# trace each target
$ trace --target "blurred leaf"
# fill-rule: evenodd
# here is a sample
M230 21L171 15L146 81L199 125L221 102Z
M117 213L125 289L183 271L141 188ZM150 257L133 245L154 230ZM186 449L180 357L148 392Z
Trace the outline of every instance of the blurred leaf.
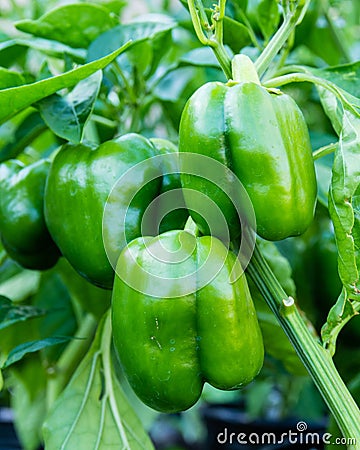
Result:
M73 86L81 80L91 75L95 72L103 68L115 59L121 53L129 47L130 41L116 51L105 57L79 67L63 74L47 79L23 86L7 89L0 91L0 124L23 109L40 100L53 94L59 90L64 88Z
M25 83L25 79L24 78L20 73L0 67L0 89L5 89L7 88L21 85Z
M192 50L183 55L179 59L179 66L201 66L219 68L220 70L220 65L215 56L212 50L208 47L201 47Z
M37 103L39 110L44 121L55 134L71 142L80 143L84 128L94 107L95 102L99 92L102 79L102 71L97 71L92 75L85 79L80 81L72 91L64 96L54 94L44 99Z
M76 3L58 7L52 10L36 20L24 20L15 24L16 28L20 30L40 37L58 41L75 48L86 48L98 35L114 26L116 22L107 9L99 5L82 3Z
M360 62L353 63L347 64L337 66L329 67L325 69L307 69L316 75L331 82L332 82L342 89L346 91L355 97L360 98L360 85L359 81L360 77Z
M246 14L248 17L255 30L260 30L265 40L268 41L273 34L277 29L280 20L280 16L278 2L277 0L248 0L247 5Z
M10 300L5 297L0 296L0 330L5 328L18 322L26 321L35 317L43 316L45 313L45 311L38 308L32 307L34 306L20 305L18 306L13 304Z
M15 366L11 368L11 407L14 412L14 423L17 434L24 450L38 450L42 440L40 430L46 414L46 395L45 395L47 379L47 375L40 358L32 358L22 362L21 367L15 369Z
M4 161L8 159L17 157L25 148L28 145L43 132L47 129L45 123L38 112L34 111L29 114L19 123L17 127L8 133L9 143L0 149L0 162Z
M39 38L35 38L25 39L17 38L15 39L11 39L0 43L0 65L7 66L13 64L15 57L25 53L28 48L33 49L48 55L63 59L66 54L71 56L76 62L84 62L86 54L84 49L74 49L68 46L58 42Z
M97 449L102 450L125 448L136 450L153 449L153 445L130 406L114 373L111 357L111 330L110 317L108 313L100 323L94 341L89 351L77 369L70 382L55 403L44 424L43 431L46 449L50 450L82 448L81 449L94 447L94 443Z
M64 283L59 274L58 265L54 269L42 273L40 285L38 290L32 300L32 304L36 307L47 311L47 313L38 324L38 329L40 338L54 337L59 336L73 336L76 332L78 326L73 307L71 294L68 286ZM48 365L57 361L66 344L47 348L42 352L42 356Z
M328 156L318 159L315 162L316 175L317 179L318 195L318 201L324 206L328 209L328 198L329 190L331 182L332 171L333 155L328 155Z
M94 315L95 317L100 318L110 306L111 300L111 291L105 290L95 286L90 283L77 273L63 257L57 266L59 275L67 288L73 300L84 310Z
M88 52L87 60L91 61L111 52L117 48L130 40L132 41L132 46L137 45L142 42L149 40L155 42L163 36L168 34L176 25L175 21L166 16L155 16L155 18L150 16L146 22L134 22L127 24L117 26L99 36L89 47ZM163 51L167 50L167 46L162 45L162 48L157 48L158 53L162 54Z
M64 336L62 337L52 337L34 341L27 342L20 345L11 350L6 360L2 366L3 369L8 367L13 364L19 361L25 356L29 353L36 352L50 346L58 345L68 341L72 338L68 336Z

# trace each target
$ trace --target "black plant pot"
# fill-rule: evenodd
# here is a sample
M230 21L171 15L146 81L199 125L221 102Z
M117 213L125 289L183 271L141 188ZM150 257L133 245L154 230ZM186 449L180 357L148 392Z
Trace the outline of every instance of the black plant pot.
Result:
M264 420L259 420L249 421L244 413L235 405L211 405L203 409L203 417L207 430L207 437L205 445L206 450L260 450L293 449L323 450L324 446L322 438L326 430L327 421L325 419L320 422L312 422L294 418L288 419L282 421Z

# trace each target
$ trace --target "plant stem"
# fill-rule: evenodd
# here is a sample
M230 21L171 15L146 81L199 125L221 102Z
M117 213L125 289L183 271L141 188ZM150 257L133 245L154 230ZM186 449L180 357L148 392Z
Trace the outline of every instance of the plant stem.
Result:
M256 247L248 268L247 272L265 299L270 308L276 316L320 392L343 433L345 438L355 438L356 442L360 443L360 411L335 367L330 355L314 337L295 304L293 299L288 297L284 291L261 254L260 250ZM355 446L347 447L354 450L359 447Z
M359 112L355 105L346 98L343 91L339 88L333 83L329 81L311 74L309 73L291 73L291 74L280 76L263 82L263 85L268 88L274 88L295 82L309 82L322 87L328 90L337 96L351 110L357 115L359 115Z
M204 9L201 0L188 0L189 9L194 29L199 40L202 44L210 46L213 50L227 78L231 79L231 60L222 42L223 26L223 21L225 8L225 4L224 0L220 0L218 10L213 17L215 25L215 33L212 31L213 27L208 22L205 10ZM206 33L206 35L203 29L204 26Z
M334 143L332 143L328 145L322 147L313 152L313 159L316 160L333 153L336 149L338 146L338 142Z
M297 19L296 15L292 15L287 17L279 29L275 34L259 57L255 62L255 66L260 78L267 69L274 58L278 53L284 45L290 36L296 25Z
M96 328L97 322L93 315L88 314L82 321L76 334L80 339L71 340L60 357L55 367L49 370L49 377L47 389L47 405L49 409L62 391L70 379L79 361L85 354L91 344Z

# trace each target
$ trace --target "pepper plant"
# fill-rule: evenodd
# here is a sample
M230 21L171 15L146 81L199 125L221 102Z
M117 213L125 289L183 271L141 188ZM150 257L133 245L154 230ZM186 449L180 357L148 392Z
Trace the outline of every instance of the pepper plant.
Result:
M343 11L335 0L220 0L216 3L199 0L147 4L152 13L129 18L130 2L101 0L58 5L37 0L20 9L15 1L4 9L0 37L0 296L0 400L13 409L16 429L24 449L35 450L43 444L47 450L99 448L153 449L149 433L160 412L190 414L208 399L204 382L242 396L279 366L283 378L304 375L314 383L333 421L330 431L347 439L349 449L360 449L360 411L355 399L360 357L358 349L360 298L360 93L359 88L360 58L356 44L360 26L358 1L347 1ZM350 334L352 342L348 348L343 338Z

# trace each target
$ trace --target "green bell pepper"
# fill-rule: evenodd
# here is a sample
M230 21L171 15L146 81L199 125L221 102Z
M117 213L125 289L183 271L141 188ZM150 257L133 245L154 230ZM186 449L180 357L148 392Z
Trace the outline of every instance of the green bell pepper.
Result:
M51 238L46 226L44 218L44 193L46 180L50 167L50 162L46 160L40 160L28 166L17 160L8 160L0 165L0 232L2 243L9 256L25 268L40 270L48 269L56 263L60 255L59 251Z
M157 139L149 140L137 134L128 134L113 140L107 141L99 146L87 144L72 145L68 144L62 147L54 159L47 181L45 199L45 216L50 233L65 257L76 270L89 281L101 287L111 289L115 272L108 257L114 256L114 267L118 256L125 243L143 234L141 228L143 214L149 204L165 190L180 187L180 181L176 168L172 168L173 173L166 174L170 169L164 166L162 159L152 157L167 154L173 154L178 150L171 142ZM173 226L174 217L170 214L160 223L162 230ZM121 177L134 167L134 171L119 188L112 190ZM177 226L184 224L188 215L183 211L177 219ZM104 217L106 204L115 207ZM123 224L121 213L126 211L126 220ZM153 215L151 221L156 222L158 218ZM152 234L159 234L156 226ZM144 165L136 166L146 160ZM105 249L104 238L107 244Z
M199 197L193 195L190 190L201 192L214 201L224 215L228 225L231 238L235 238L241 233L238 214L231 199L223 193L225 187L229 192L234 184L225 169L229 168L242 183L250 198L255 212L258 234L268 240L280 240L288 237L302 234L313 220L317 191L316 179L307 126L302 113L292 98L278 90L270 89L261 86L251 61L241 54L240 66L233 66L234 76L238 81L231 81L226 84L218 82L211 82L204 85L196 91L186 104L181 119L179 135L179 151L185 153L194 153L208 156L224 164L224 171L221 183L217 185L213 184L210 170L208 179L191 174L191 159L180 157L183 187L187 189L184 193L187 206L190 211L199 211ZM204 219L195 213L190 213L203 234L209 234L209 228ZM209 211L210 220L213 212Z
M261 333L245 276L242 272L239 261L217 238L206 236L198 238L186 231L170 231L157 237L136 238L124 249L119 257L112 298L112 324L115 347L131 386L141 400L154 409L164 412L173 412L185 410L195 404L201 395L204 381L222 390L237 389L249 383L259 372L263 363L264 351Z

